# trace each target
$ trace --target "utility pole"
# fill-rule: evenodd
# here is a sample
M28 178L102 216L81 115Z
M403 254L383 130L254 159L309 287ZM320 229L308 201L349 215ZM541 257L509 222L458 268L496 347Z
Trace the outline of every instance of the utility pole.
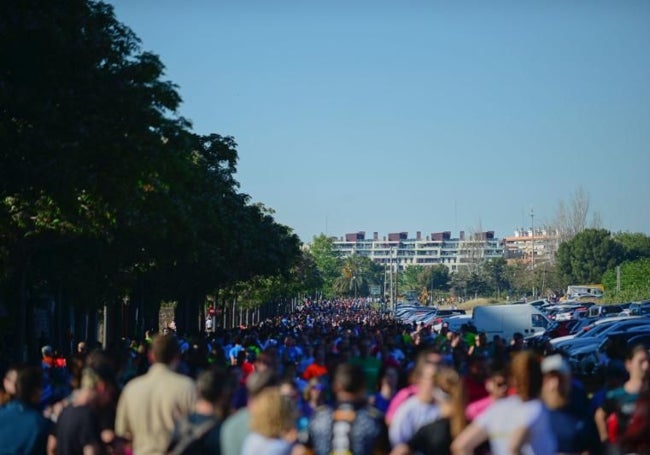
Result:
M531 210L530 214L531 220L531 258L532 268L534 271L535 265L535 241L534 220L534 213L532 207Z
M535 295L535 242L534 219L534 212L532 206L531 208L530 214L531 218L531 266L533 277L533 289L532 291L534 299Z
M387 289L387 274L388 270L387 268L387 264L385 261L384 266L384 272L383 289L383 293L384 309L387 309L386 295Z
M398 258L399 250L399 246L396 251L395 258L395 285L394 287L395 291L394 308L395 308L397 301L398 290L399 272L399 262Z
M389 262L390 272L390 303L391 309L395 310L394 294L393 273L393 249L391 245L390 250Z
M433 285L434 284L433 281L434 276L433 275L433 268L432 266L430 267L431 273L431 293L430 297L431 301L431 306L435 306L434 302Z

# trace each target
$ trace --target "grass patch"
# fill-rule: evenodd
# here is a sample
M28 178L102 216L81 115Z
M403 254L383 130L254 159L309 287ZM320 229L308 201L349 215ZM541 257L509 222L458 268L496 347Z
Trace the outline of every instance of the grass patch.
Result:
M459 305L459 308L467 310L471 310L478 306L483 306L500 303L506 303L504 302L500 302L493 298L478 298L476 299L469 300Z

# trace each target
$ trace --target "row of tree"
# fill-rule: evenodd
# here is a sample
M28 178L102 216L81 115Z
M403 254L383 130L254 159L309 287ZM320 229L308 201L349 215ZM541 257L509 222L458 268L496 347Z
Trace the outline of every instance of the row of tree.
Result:
M445 296L450 293L463 298L486 297L501 299L508 297L518 298L525 295L561 295L568 284L604 283L610 301L638 300L650 297L650 237L641 233L611 233L605 229L583 228L580 232L561 242L554 260L540 263L533 267L531 263L521 262L509 263L503 258L480 261L451 273L444 265L426 266L409 266L396 275L395 286L402 291L415 291L423 302L430 302L437 296ZM371 284L386 290L390 277L385 268L362 256L354 255L343 259L334 247L332 239L322 234L314 238L310 250L323 282L323 290L326 295L368 296ZM619 284L617 291L617 276L621 277Z
M198 330L197 315L207 296L227 292L247 294L261 281L282 292L298 292L303 284L319 287L318 279L300 274L310 258L301 253L299 240L288 227L276 223L270 210L259 204L253 204L234 178L238 156L234 139L216 134L194 134L190 122L177 114L181 99L175 85L163 79L164 66L156 55L142 51L137 36L117 20L110 5L90 0L72 0L64 3L29 0L18 2L0 2L0 313L5 340L16 351L35 348L33 308L41 304L58 320L52 337L61 341L82 321L66 320L72 314L88 317L101 308L116 312L111 319L116 326L135 316L141 329L156 328L160 301L177 301L177 322L190 332Z
M241 193L235 176L238 157L235 139L217 134L198 135L178 112L181 100L175 85L163 79L164 66L156 55L141 50L139 40L131 30L116 20L111 6L92 0L72 0L62 3L30 0L0 3L0 305L1 353L13 350L16 355L36 351L33 310L40 306L56 320L51 336L60 347L69 336L92 337L93 318L103 309L106 333L136 335L157 326L160 302L176 302L177 326L190 333L197 332L206 300L235 315L238 309L284 309L288 298L306 294L368 296L373 290L396 289L470 296L525 292L534 288L561 289L566 283L605 282L609 290L614 268L621 264L622 289L646 293L650 242L644 234L610 234L605 230L584 230L588 197L576 198L576 206L564 211L562 234L568 236L557 251L557 262L530 269L523 265L507 265L503 259L479 264L468 271L450 274L446 267L410 267L394 277L381 266L362 256L339 258L326 235L316 236L308 249L303 249L291 229L276 222L272 211Z

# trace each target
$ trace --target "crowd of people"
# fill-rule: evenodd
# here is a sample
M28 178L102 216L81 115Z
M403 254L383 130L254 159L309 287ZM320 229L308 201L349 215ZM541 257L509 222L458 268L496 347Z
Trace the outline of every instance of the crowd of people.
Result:
M361 300L306 301L294 313L267 320L255 326L216 331L191 339L169 330L159 334L148 332L143 340L127 340L106 350L80 342L74 355L61 360L51 346L43 346L41 365L0 365L4 373L0 403L0 454L135 454L314 455L427 454L650 454L648 351L642 346L632 347L623 360L611 359L598 384L586 386L574 376L566 360L547 346L527 347L521 335L509 340L490 338L467 325L455 333L444 326L437 332L429 325L400 323L388 313Z

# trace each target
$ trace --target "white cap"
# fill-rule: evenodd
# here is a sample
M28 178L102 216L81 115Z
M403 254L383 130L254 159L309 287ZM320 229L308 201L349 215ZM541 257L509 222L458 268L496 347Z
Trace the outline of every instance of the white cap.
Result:
M563 356L559 354L555 354L547 357L542 360L541 367L542 373L544 374L552 372L557 372L564 375L571 375L571 370L570 366Z

